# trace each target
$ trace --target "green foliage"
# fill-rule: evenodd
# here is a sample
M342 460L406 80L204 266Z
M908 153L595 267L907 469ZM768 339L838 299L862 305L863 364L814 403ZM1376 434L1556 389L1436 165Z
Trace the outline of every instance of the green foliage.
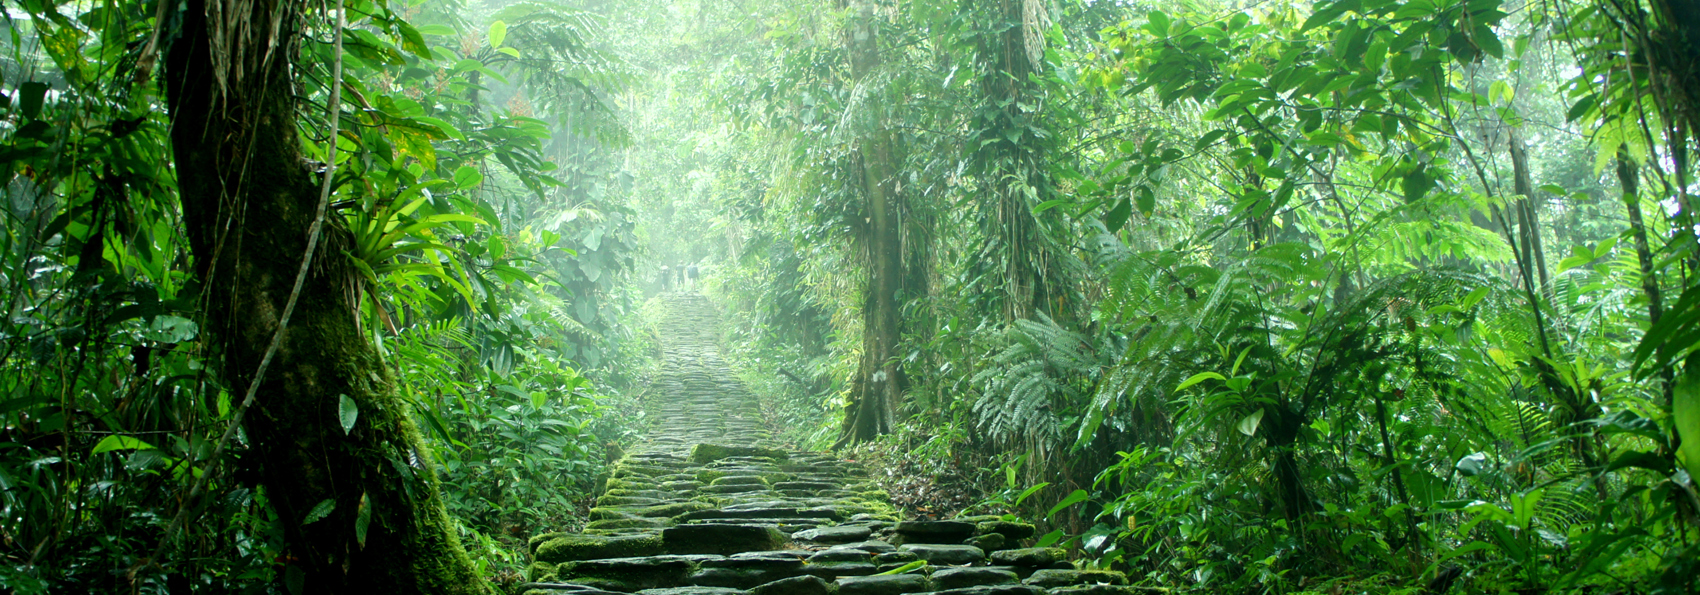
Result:
M534 213L570 211L584 199L556 194L550 151L558 121L572 120L586 136L618 142L618 127L581 116L621 83L621 73L598 47L598 19L543 3L510 8L504 50L461 46L466 20L425 7L352 2L344 61L340 138L323 138L332 21L313 15L296 66L305 74L304 157L324 161L327 142L339 142L331 226L347 234L327 248L328 257L349 259L363 278L354 302L431 438L449 502L489 576L501 578L524 564L518 524L569 524L604 460L603 448L625 439L637 416L609 412L620 386L594 389L584 375L611 369L613 356L642 352L618 321L635 248L628 222L533 224ZM228 592L282 588L286 543L245 460L245 437L215 461L208 458L237 406L224 380L205 373L212 362L178 207L160 82L154 75L178 7L123 2L93 6L35 3L11 15L3 48L7 98L0 137L5 221L0 276L6 315L0 329L0 531L0 586L15 592ZM515 90L537 92L553 123L514 109L492 111L484 78L512 75ZM164 535L195 477L217 467L205 498L190 503L189 522L180 535ZM370 415L345 398L331 409L344 431L356 430ZM572 277L580 255L605 274ZM621 214L618 194L600 195L602 212ZM356 540L363 542L371 509L356 512ZM167 537L179 542L166 559L151 559Z

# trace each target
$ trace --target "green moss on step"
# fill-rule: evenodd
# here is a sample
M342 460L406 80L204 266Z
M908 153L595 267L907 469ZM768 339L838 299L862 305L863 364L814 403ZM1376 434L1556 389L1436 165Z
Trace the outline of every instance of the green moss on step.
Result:
M587 531L599 531L640 528L664 528L672 523L668 520L652 518L621 518L592 521L586 527Z
M526 579L531 582L553 582L556 576L556 564L545 562L533 562L526 570L525 575Z
M641 509L636 512L637 516L655 518L668 518L689 512L714 508L711 504L695 501L687 501L675 503L652 506Z
M786 452L776 449L748 446L734 446L707 444L698 444L691 449L690 460L695 463L707 463L731 457L765 457L782 460L788 457Z
M581 535L567 534L549 540L536 547L535 559L541 562L551 562L555 563L582 560L610 558L652 556L662 552L662 542L659 535L648 535L613 537L592 535Z
M708 504L712 508L721 508L735 503L735 499L728 497L704 494L692 497L690 501Z

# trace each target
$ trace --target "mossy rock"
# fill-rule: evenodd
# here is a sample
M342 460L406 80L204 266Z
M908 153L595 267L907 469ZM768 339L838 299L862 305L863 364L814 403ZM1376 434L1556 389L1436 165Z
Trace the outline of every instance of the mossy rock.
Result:
M977 525L977 533L981 535L994 534L1000 534L1012 541L1026 539L1032 536L1037 532L1033 524L998 520L980 522Z
M553 539L565 536L574 535L574 533L566 532L549 532L535 535L528 539L527 545L528 551L534 554L539 545Z
M1035 548L1015 549L998 551L991 554L991 560L993 564L1003 566L1038 568L1048 567L1055 562L1067 560L1067 552L1062 548L1053 547L1049 548Z
M589 560L563 563L558 567L557 576L563 582L586 585L606 590L630 592L644 589L682 586L688 573L693 569L690 561L671 556L645 557Z
M771 484L777 484L783 482L788 482L796 480L795 474L770 472L761 474L761 477Z
M658 485L653 481L630 478L612 478L606 481L606 490L610 491L617 490L635 490L654 489Z
M590 509L588 516L592 521L603 520L612 520L630 518L635 518L639 507L594 507Z
M595 500L596 506L650 506L662 503L662 499L656 498L629 496L621 496L604 494Z
M978 547L985 551L990 552L1003 549L1010 540L1005 535L998 533L988 533L971 538L967 543Z
M652 478L657 476L673 474L676 470L671 468L650 466L646 465L621 465L613 474L615 478L621 479L638 477L645 478Z
M775 527L763 525L709 524L678 525L663 531L662 538L666 551L675 554L710 554L729 555L742 552L779 550L787 543L788 537Z
M692 502L699 502L707 504L712 508L721 508L735 503L734 499L729 497L706 494L694 496L689 500Z
M587 532L594 531L603 531L627 529L660 529L671 525L671 521L666 519L650 518L618 518L593 521L586 525Z
M568 534L553 538L537 546L533 555L537 561L555 563L606 558L621 558L659 555L664 547L660 535L609 536Z
M740 485L753 485L770 486L769 482L761 476L745 475L727 475L715 479L708 485L713 486Z
M557 564L546 562L534 562L527 567L525 574L527 580L531 582L553 582L556 576L556 570Z
M691 512L716 508L711 504L694 500L689 501L658 505L644 508L637 512L637 516L651 518L668 518Z
M704 443L695 445L690 451L690 460L695 463L707 463L732 457L761 457L782 460L787 458L786 452L782 450L750 446L735 446L708 444Z
M1043 569L1035 572L1023 582L1027 584L1044 588L1052 588L1099 583L1100 584L1122 585L1127 583L1125 574L1119 571L1097 570L1081 570Z

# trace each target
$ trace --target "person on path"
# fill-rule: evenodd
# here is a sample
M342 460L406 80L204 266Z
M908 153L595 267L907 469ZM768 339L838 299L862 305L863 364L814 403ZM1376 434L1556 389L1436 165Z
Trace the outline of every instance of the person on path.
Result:
M694 290L696 282L699 276L699 269L694 263L685 268L684 274L687 290Z
M666 292L671 291L673 283L672 275L672 271L670 267L666 265L661 265L659 277L662 292Z

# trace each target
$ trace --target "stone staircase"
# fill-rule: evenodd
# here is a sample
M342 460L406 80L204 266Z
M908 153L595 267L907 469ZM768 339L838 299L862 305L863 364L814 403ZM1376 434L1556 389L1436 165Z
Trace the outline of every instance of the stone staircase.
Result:
M1075 569L1057 548L1020 548L1033 537L1034 526L987 516L945 521L904 521L859 465L828 454L775 449L763 427L756 397L743 388L717 353L715 310L701 295L676 293L666 296L669 314L664 337L662 371L651 390L651 412L658 418L651 437L616 463L583 533L543 533L529 540L534 561L520 590L527 595L593 595L634 592L643 595L892 595L912 592L960 595L1087 595L1137 592L1120 573Z

